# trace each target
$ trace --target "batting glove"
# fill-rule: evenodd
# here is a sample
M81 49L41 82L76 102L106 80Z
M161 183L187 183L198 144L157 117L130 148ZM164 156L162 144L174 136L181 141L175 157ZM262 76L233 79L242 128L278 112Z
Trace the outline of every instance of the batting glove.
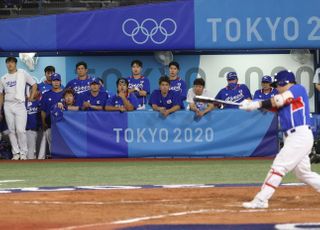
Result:
M258 101L256 101L248 100L247 99L243 101L239 107L239 109L249 111L251 111L259 109L261 106L260 102Z

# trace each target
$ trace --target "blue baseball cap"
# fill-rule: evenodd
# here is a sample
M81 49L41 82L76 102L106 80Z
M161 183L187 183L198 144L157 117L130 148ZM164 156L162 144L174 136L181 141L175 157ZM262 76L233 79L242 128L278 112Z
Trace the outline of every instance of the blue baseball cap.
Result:
M227 75L227 80L234 80L238 79L237 74L236 72L229 72Z
M272 81L272 80L271 76L265 75L264 77L263 75L261 82L264 83L271 83Z
M91 83L89 84L100 84L100 82L99 78L93 78Z
M51 75L51 81L55 81L56 80L61 81L61 77L60 74L56 73L55 73Z
M274 77L274 82L272 84L273 86L277 86L278 85L282 87L289 83L296 83L295 76L291 71L287 70L285 70L278 72Z

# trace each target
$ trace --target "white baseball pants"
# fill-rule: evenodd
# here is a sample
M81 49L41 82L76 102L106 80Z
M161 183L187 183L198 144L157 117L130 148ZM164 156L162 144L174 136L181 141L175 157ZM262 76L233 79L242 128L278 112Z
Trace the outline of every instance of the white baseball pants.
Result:
M296 176L300 181L305 183L313 187L316 191L320 192L320 175L316 173L311 171L311 166L309 157L313 144L313 135L311 131L308 126L299 126L295 128L295 132L291 133L289 132L288 136L284 140L284 145L274 160L269 173L266 178L261 190L256 196L259 200L265 201L271 198L276 189L280 184L284 176L289 172L293 170Z
M26 131L27 115L27 111L24 102L11 102L5 101L4 104L4 109L5 117L7 124L9 132L9 137L11 144L12 148L12 152L14 155L17 154L24 155L26 156L28 151L27 144Z
M27 159L36 159L36 147L38 132L33 130L27 130L26 132L27 140L27 144L28 150Z

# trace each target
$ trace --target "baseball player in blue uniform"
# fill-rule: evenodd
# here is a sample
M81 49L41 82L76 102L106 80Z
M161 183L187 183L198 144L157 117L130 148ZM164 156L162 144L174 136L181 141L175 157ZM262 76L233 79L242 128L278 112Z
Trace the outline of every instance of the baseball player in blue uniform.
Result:
M51 75L55 73L55 67L53 66L46 66L44 70L45 76L45 80L38 84L38 89L41 93L42 94L43 94L48 91L51 90L52 86L51 77Z
M310 126L311 125L308 96L305 88L301 85L296 83L294 74L290 71L284 70L275 75L274 83L279 93L273 97L269 99L261 101L253 101L245 100L239 108L248 111L254 110L262 108L267 109L275 108L278 109L279 122L284 133L284 145L274 160L270 170L259 192L252 201L243 203L243 207L248 208L268 208L268 201L274 193L276 188L280 185L283 177L289 172L293 170L297 178L301 181L311 186L320 193L320 175L311 171L309 155L313 145L313 135Z
M262 77L261 84L262 88L258 90L255 91L253 98L253 100L265 100L269 99L278 93L278 92L275 88L271 87L272 80L271 76L267 76L267 75Z
M149 79L142 76L141 73L143 65L143 63L139 60L135 60L131 62L132 76L128 77L127 79L129 83L129 91L130 93L134 92L136 97L137 97L139 104L137 110L144 110L147 102L146 96L150 93L150 86Z
M138 100L134 94L135 93L129 93L128 90L129 81L125 78L119 78L116 83L117 85L117 94L111 97L107 102L105 108L106 111L118 111L122 112L127 111L132 111L137 109L138 107Z
M184 100L185 102L187 95L187 90L185 81L183 80L178 76L180 68L179 63L172 61L174 62L169 63L169 71L170 85L170 89L179 93L181 98L181 103L182 109L184 108L183 103Z
M73 89L76 94L79 94L90 90L90 83L92 82L92 78L88 75L88 71L87 64L84 62L80 62L76 64L77 78L76 78L72 80L67 83L66 88L70 88Z
M165 76L161 76L159 80L159 89L154 90L151 95L149 103L152 107L154 111L158 111L165 117L166 117L170 114L181 109L181 98L178 92L171 90L170 89L170 81L169 77Z
M245 84L238 84L238 78L236 72L229 72L227 75L227 79L228 85L224 88L219 91L215 98L221 100L232 102L236 102L239 103L246 99L252 99L250 91L248 88ZM227 109L232 108L238 108L238 106L234 105L229 105L227 104L223 107Z
M38 134L38 132L41 126L41 122L40 101L40 93L41 92L37 91L34 101L28 101L26 102L27 114L27 123L26 127L27 143L28 148L27 159L36 159L36 145Z
M46 138L49 145L49 149L51 153L51 121L50 116L52 107L57 103L62 100L63 94L63 90L61 87L61 78L60 74L56 73L55 73L51 75L52 85L52 89L45 93L42 97L40 103L41 114L42 126L45 133ZM39 153L38 159L43 159L46 157L41 154Z
M79 106L76 105L75 94L75 92L71 89L69 88L63 91L63 99L52 107L51 112L51 118L53 123L58 121L62 120L63 116L63 111L77 111L79 110Z
M101 86L98 78L93 78L91 83L90 86L91 90L78 95L77 94L76 102L79 107L83 110L92 111L103 110L109 97L108 93L100 91Z
M55 67L53 66L46 66L44 70L45 74L45 80L38 84L38 89L42 95L52 89L52 86L51 75L55 73ZM61 85L62 88L65 88L63 87L65 86Z

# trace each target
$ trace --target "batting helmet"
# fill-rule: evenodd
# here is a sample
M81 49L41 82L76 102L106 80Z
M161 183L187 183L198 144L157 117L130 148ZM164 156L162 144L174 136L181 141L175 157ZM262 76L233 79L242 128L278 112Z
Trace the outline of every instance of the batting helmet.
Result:
M274 82L271 84L274 86L278 86L276 85L283 86L284 86L289 83L296 83L295 79L295 75L290 71L288 70L284 70L279 72L274 76Z

